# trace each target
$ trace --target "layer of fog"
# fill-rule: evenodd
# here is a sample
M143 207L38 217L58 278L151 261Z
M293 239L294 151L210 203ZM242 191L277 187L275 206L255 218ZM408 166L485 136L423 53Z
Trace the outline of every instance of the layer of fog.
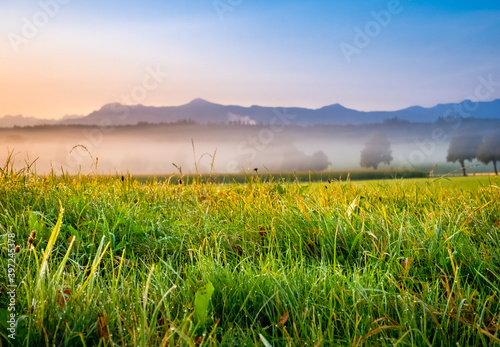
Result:
M57 173L64 171L72 174L77 172L86 173L98 172L104 174L127 173L149 175L161 175L177 172L179 167L183 173L234 173L252 170L257 167L260 172L343 170L360 170L360 153L373 130L365 129L355 136L342 131L331 135L320 130L295 128L272 132L269 128L256 126L215 127L189 126L164 126L126 127L104 131L98 128L66 127L54 128L2 130L0 134L0 163L5 163L9 152L13 150L15 167L19 169L34 161L37 173L46 174L52 169ZM381 165L380 169L390 168L399 169L431 169L436 165L450 171L458 169L459 165L446 164L448 141L417 141L413 139L402 139L398 132L386 132L392 144L392 155L394 159L390 165ZM480 164L476 164L479 171L490 168Z

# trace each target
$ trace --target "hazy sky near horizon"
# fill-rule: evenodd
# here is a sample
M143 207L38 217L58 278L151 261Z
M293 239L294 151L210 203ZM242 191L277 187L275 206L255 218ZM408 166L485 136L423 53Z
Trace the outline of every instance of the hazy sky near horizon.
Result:
M69 114L87 114L107 103L116 102L161 106L184 104L197 97L221 104L276 106L296 106L316 108L335 103L361 110L392 110L418 105L429 107L438 103L457 102L474 96L481 77L494 81L494 85L482 90L480 100L485 101L500 98L500 1L436 1L400 0L383 1L211 0L121 1L73 0L0 0L0 115L21 115L56 119Z

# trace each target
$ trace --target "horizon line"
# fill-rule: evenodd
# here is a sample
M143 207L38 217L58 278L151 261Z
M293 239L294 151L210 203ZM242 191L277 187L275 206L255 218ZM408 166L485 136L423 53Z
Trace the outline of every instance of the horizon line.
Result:
M180 107L185 106L198 101L202 101L206 103L227 107L235 107L250 108L254 107L273 108L282 108L286 109L291 108L298 108L310 110L319 110L326 107L336 106L340 106L347 109L365 113L376 112L395 112L405 110L410 108L419 107L426 109L429 109L443 105L457 104L461 104L465 102L479 103L488 102L492 102L500 100L500 98L494 98L490 100L484 100L472 101L471 99L467 98L459 102L443 102L435 104L432 106L427 107L416 104L402 108L391 110L384 109L376 110L359 110L355 108L347 107L340 103L335 103L326 105L316 108L311 108L300 106L266 106L254 104L246 106L235 104L221 104L207 100L201 97L197 97L186 103L171 105L163 105L129 104L123 104L119 102L112 102L103 104L100 108L95 109L87 114L66 114L59 118L41 118L34 116L26 116L22 114L6 114L0 117L1 120L7 117L20 117L25 119L30 118L51 121L60 121L68 117L82 118L88 116L93 113L101 110L108 105L118 104L123 106L132 107L137 107L139 106L151 108L157 108Z

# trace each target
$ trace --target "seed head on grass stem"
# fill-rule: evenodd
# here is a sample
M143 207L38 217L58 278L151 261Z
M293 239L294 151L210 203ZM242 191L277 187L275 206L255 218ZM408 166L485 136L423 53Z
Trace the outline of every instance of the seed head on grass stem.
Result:
M32 248L34 247L34 240L32 236L29 236L27 242L27 247L31 249Z

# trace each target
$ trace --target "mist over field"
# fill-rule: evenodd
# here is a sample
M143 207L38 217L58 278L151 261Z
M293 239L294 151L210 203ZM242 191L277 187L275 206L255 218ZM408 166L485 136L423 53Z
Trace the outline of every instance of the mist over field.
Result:
M22 128L0 129L0 161L5 162L9 154L13 152L16 169L36 160L34 167L39 174L48 173L53 168L55 172L84 173L96 172L107 174L131 172L131 174L158 175L178 172L177 166L184 173L231 173L248 172L258 168L259 172L286 172L340 170L360 170L360 154L370 136L377 132L385 134L391 143L393 162L381 168L433 170L437 164L440 172L445 173L458 169L459 165L446 164L446 157L450 139L455 132L458 123L447 122L423 123L413 123L394 121L388 121L383 123L367 125L294 126L278 127L267 125L248 125L176 123L170 124L143 124L103 128L95 126L43 126ZM471 122L483 137L494 129L499 129L499 121L460 120L460 128ZM470 172L492 171L490 166L475 163Z

